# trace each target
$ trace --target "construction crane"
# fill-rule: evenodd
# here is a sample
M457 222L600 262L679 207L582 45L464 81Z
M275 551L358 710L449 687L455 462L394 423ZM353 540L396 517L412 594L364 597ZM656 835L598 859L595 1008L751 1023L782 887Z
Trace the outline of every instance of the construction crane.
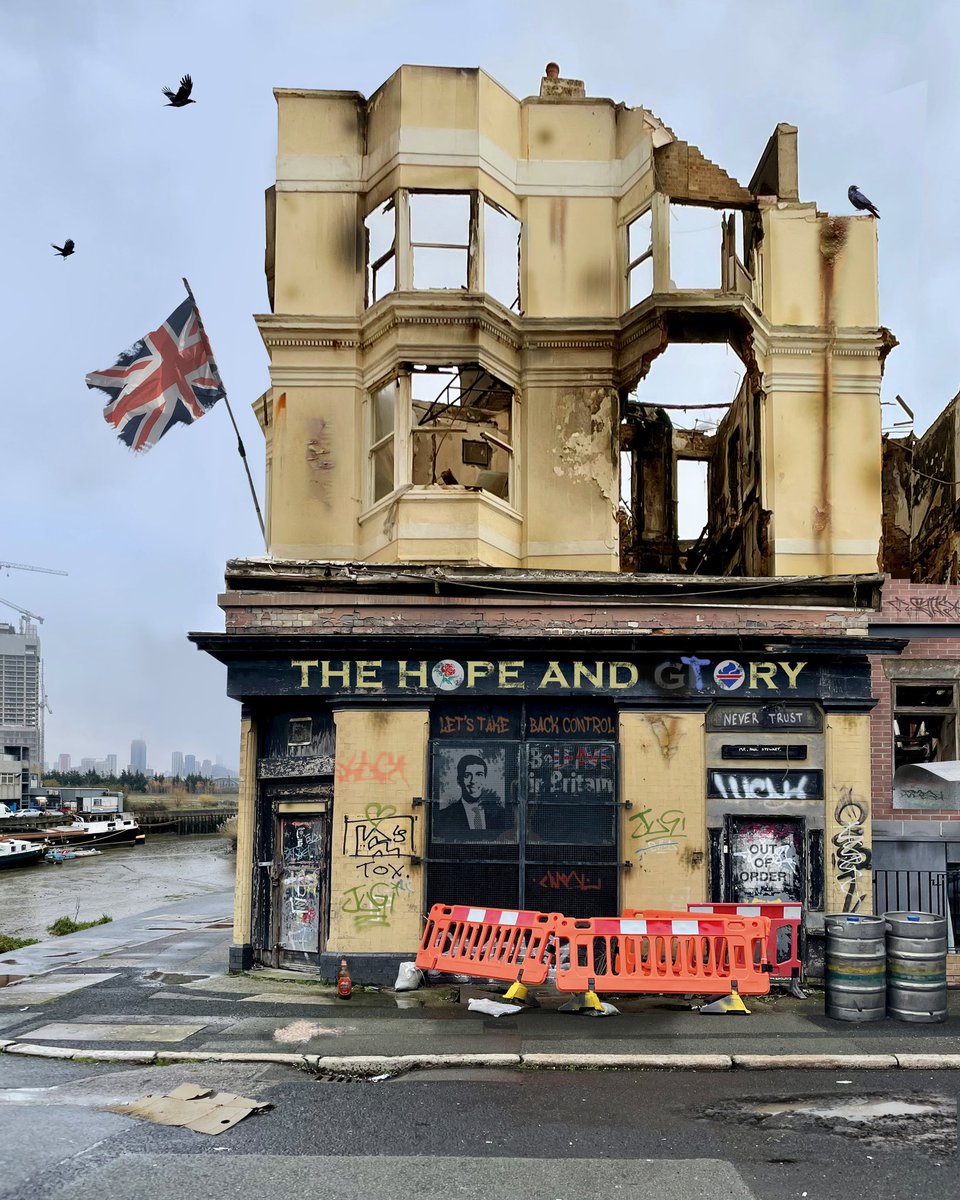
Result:
M54 574L64 576L68 575L68 572L60 570L18 563L0 561L0 569L15 569L43 573Z
M60 570L26 564L10 562L0 560L0 570L8 570L13 569L66 576L68 572ZM44 618L10 601L0 598L0 603L17 611L22 615L42 623Z
M0 597L0 603L17 611L24 616L33 619L40 623L43 623L44 618L10 601Z

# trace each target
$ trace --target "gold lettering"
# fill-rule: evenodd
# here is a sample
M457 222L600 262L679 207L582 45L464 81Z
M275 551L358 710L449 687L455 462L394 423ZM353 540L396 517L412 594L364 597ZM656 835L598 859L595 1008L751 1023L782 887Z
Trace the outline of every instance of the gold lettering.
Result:
M524 660L498 662L499 668L498 684L501 689L521 689L525 686L518 678L518 672L524 665Z
M592 673L588 671L584 663L577 661L573 665L574 676L573 681L573 687L578 688L582 686L583 679L587 679L593 687L598 689L602 687L602 668L603 664L599 661L595 663L595 671Z
M481 679L492 674L494 670L494 663L487 661L468 661L466 664L466 682L468 687L474 687L479 679Z
M784 671L788 677L789 681L788 686L789 689L796 689L797 677L806 664L805 662L800 662L792 665L786 662L780 662L779 665Z
M761 679L770 690L777 690L777 686L774 680L778 664L772 662L750 663L750 671L749 688L756 688Z
M407 660L399 660L399 687L404 688L411 686L408 680L408 676L413 676L417 679L414 685L423 688L427 688L427 662L422 660L411 666Z
M627 662L611 662L608 667L609 673L609 687L612 689L621 689L628 688L635 685L638 680L638 671L635 665ZM619 679L619 669L624 668L628 673L627 679L622 682Z
M309 668L319 666L318 660L293 660L290 665L295 668L299 666L301 673L301 677L300 688L307 688L309 685Z
M383 690L383 682L372 673L377 671L382 666L382 660L359 660L355 662L356 676L356 687L361 688L367 688L375 690Z
M569 688L569 684L563 673L562 669L557 661L551 661L538 686L539 690L551 683L558 684L560 687Z
M342 666L338 669L331 669L331 660L321 660L320 664L321 670L321 680L323 688L328 688L332 686L331 681L331 676L337 676L344 687L348 687L350 683L350 679L349 662L345 662L341 659Z

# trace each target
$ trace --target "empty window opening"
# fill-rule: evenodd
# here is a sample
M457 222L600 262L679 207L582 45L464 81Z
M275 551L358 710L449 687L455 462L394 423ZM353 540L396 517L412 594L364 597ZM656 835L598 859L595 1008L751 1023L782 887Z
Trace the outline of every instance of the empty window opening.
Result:
M631 398L641 405L667 408L674 428L694 429L713 432L729 407L729 398L736 393L744 373L742 361L726 343L675 343L652 362L649 374L637 387Z
M441 484L482 490L506 500L510 499L513 468L512 427L513 392L510 388L479 365L413 369L411 376L412 414L412 483L422 485Z
M670 274L672 285L678 290L701 289L717 289L721 288L723 249L723 212L707 208L671 204L669 228L670 238Z
M368 307L393 290L462 290L487 293L508 308L521 312L519 273L521 221L478 192L412 192L402 189L365 218L367 268L365 288Z
M397 288L396 227L396 205L392 198L368 215L365 220L367 251L367 305L371 304Z
M652 211L647 210L628 225L627 232L627 299L628 307L632 307L651 294L653 289Z
M483 206L483 290L506 307L519 312L520 307L519 262L521 223L514 216L485 199Z
M469 193L411 193L410 198L410 242L412 258L412 282L415 289L466 289L468 285L468 260L470 247L471 199Z
M907 764L957 760L957 722L956 685L952 683L896 684L894 688L894 769Z
M676 465L677 533L679 541L697 541L708 522L708 463L700 460L689 460L679 459Z

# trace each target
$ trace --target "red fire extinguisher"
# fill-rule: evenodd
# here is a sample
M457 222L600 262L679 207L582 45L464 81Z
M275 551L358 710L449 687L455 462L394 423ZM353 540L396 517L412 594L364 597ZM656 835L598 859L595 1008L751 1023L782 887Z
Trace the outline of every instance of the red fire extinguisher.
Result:
M345 956L341 960L339 969L337 975L337 993L340 998L346 999L351 998L353 987Z

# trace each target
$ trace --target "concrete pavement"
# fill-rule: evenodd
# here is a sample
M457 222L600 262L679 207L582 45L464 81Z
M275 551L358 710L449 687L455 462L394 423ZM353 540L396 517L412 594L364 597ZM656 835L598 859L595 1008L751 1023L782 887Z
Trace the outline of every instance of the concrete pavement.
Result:
M806 1001L780 995L747 999L752 1015L707 1016L692 1010L692 1001L666 997L612 998L621 1013L604 1018L559 1013L562 997L550 988L537 990L542 1006L496 1019L467 1009L472 987L438 986L407 994L357 988L349 1001L339 1001L333 988L292 972L259 970L240 976L226 974L231 908L230 893L214 893L4 955L0 963L8 985L0 988L0 1042L4 1055L124 1062L274 1062L329 1075L374 1075L418 1068L473 1065L489 1068L567 1069L607 1067L662 1067L715 1070L813 1067L842 1069L960 1069L960 993L951 991L948 1021L934 1025L907 1024L889 1020L866 1024L839 1023L824 1017L822 994L815 991Z

